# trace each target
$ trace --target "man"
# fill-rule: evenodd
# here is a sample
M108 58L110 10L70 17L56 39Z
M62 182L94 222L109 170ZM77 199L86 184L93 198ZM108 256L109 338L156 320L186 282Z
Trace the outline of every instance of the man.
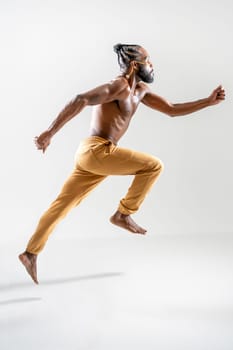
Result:
M42 216L35 231L28 244L25 252L18 256L35 283L38 283L36 266L37 256L42 249L55 226L68 212L72 208L78 205L85 196L109 175L135 175L133 182L126 195L120 202L118 209L110 219L111 223L138 234L145 234L146 230L135 223L131 217L139 208L145 197L158 177L163 167L162 163L158 158L131 150L118 147L118 142L126 131L133 115L141 102L151 108L166 114L172 117L184 115L197 111L203 108L217 104L225 99L225 92L221 85L214 90L209 97L193 102L174 104L155 94L151 91L146 83L152 83L154 79L154 70L147 51L139 45L130 45L116 44L113 49L117 54L121 72L119 76L112 81L87 92L77 95L60 113L47 130L34 140L38 149L45 152L52 138L65 124L89 105L94 105L89 137L81 142L76 154L74 169L64 185L59 195L46 212Z

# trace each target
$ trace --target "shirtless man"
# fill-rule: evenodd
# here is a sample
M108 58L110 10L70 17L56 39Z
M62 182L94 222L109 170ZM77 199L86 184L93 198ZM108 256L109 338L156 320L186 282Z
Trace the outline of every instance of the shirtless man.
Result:
M111 223L126 229L132 233L145 234L146 230L135 223L131 217L139 208L145 197L158 177L162 169L162 163L158 158L139 152L118 147L118 142L126 131L133 116L140 102L171 117L182 116L219 103L225 99L225 92L221 85L212 92L209 97L192 102L174 104L155 94L151 91L146 83L152 83L154 79L154 71L149 55L145 49L138 45L129 45L118 44L113 47L118 57L121 73L118 77L107 83L94 89L76 96L60 113L47 130L34 140L38 149L45 152L53 136L70 120L78 114L88 105L94 105L89 137L81 142L76 154L74 169L64 185L59 195L49 208L42 216L35 231L28 244L25 252L19 255L20 260L35 283L38 283L36 264L38 254L43 248L50 234L58 222L67 214L69 210L78 205L85 196L96 186L109 175L135 175L133 182L126 195L120 202L118 209L110 219Z

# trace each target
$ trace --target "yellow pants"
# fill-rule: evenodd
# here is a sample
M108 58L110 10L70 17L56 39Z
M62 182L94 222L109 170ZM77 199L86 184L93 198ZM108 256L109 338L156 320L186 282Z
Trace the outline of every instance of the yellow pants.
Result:
M35 232L31 238L26 249L29 253L37 254L42 250L50 234L58 223L72 208L76 206L102 181L109 175L135 175L134 179L126 195L120 202L118 209L121 213L127 215L135 213L143 201L146 195L161 172L163 165L159 159L149 155L118 147L108 140L96 136L92 136L82 141L75 155L75 164L72 172L64 184L59 195L42 216L39 222Z

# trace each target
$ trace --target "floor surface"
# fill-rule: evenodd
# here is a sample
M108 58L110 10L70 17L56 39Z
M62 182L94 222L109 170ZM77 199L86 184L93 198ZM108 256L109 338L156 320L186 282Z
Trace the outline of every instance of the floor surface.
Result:
M116 230L109 239L98 239L98 232L95 239L73 239L61 240L53 238L38 258L38 277L40 282L38 286L34 284L17 258L19 247L5 246L0 258L1 283L0 288L0 350L7 350L110 350L177 350L233 350L233 235L160 236L153 235L139 236Z

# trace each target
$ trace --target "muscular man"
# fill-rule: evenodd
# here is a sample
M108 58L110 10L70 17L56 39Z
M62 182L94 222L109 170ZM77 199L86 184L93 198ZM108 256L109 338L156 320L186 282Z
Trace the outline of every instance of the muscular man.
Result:
M174 104L155 94L151 91L146 83L152 83L154 79L154 70L147 51L139 45L128 45L118 44L113 47L118 57L118 62L122 73L110 82L84 93L77 95L60 113L47 130L34 140L38 149L45 152L52 138L65 124L89 105L94 105L89 137L82 141L76 153L73 171L63 186L59 195L49 208L42 216L35 231L28 244L25 252L18 256L35 283L38 283L36 265L37 255L43 248L50 234L56 225L68 212L72 208L78 205L85 196L109 175L134 175L134 180L126 195L120 202L117 210L110 219L111 223L119 226L133 233L145 234L146 230L135 223L131 217L139 208L145 197L162 170L163 164L158 158L139 152L118 147L118 142L126 131L133 116L140 102L151 108L159 111L171 117L182 116L219 103L225 98L225 92L221 85L212 92L209 97L192 102Z

